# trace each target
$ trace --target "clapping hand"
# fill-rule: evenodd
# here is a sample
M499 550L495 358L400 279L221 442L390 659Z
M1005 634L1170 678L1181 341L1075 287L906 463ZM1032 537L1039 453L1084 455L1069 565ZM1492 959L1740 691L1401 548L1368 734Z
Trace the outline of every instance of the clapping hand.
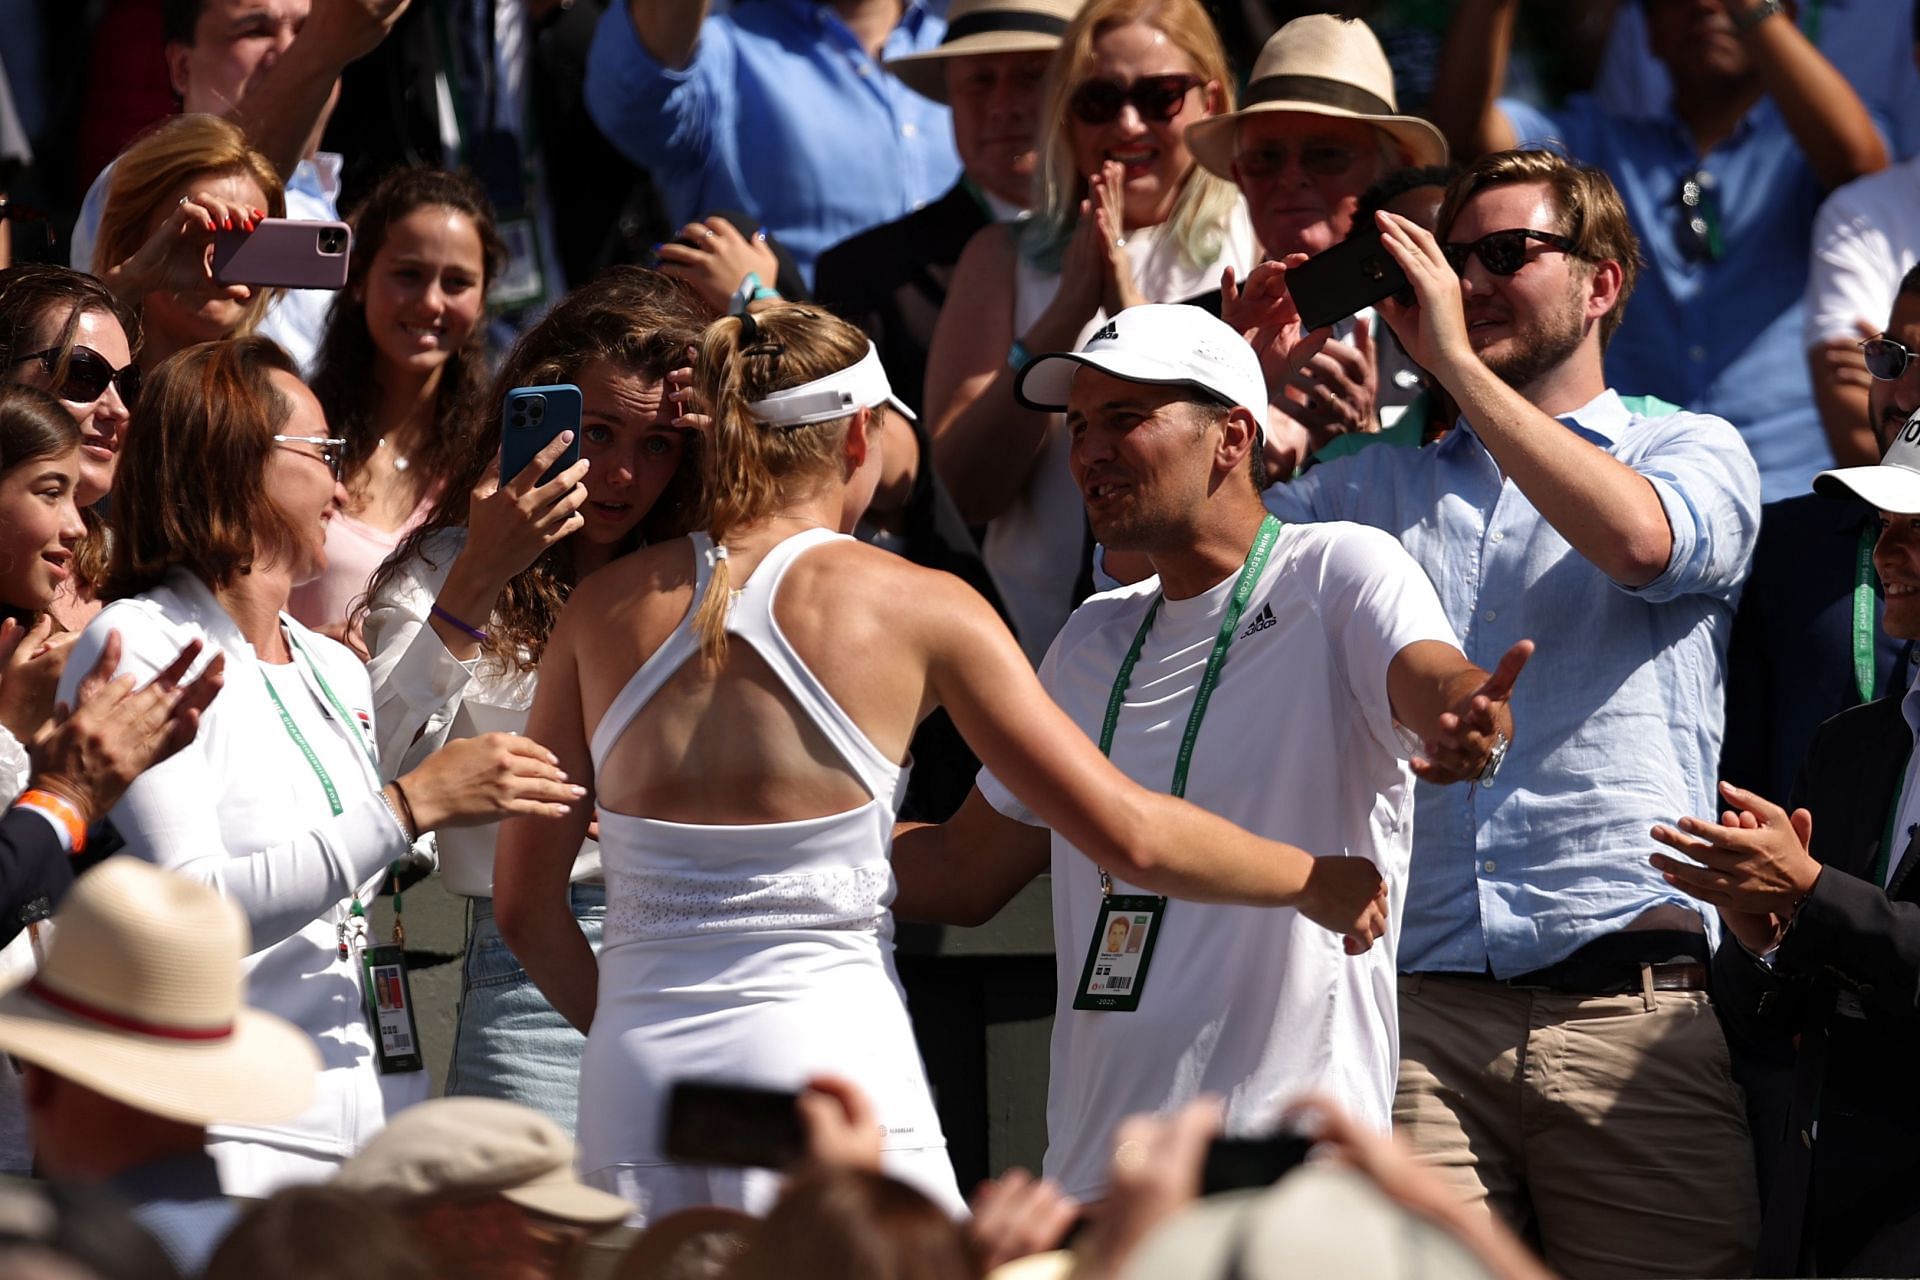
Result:
M1686 816L1675 827L1654 826L1651 836L1692 862L1657 853L1649 858L1668 884L1718 909L1728 927L1748 949L1760 954L1778 943L1799 904L1811 893L1823 869L1809 852L1813 817L1805 808L1791 812L1756 794L1722 781L1720 791L1730 807L1717 823Z
M182 683L203 649L198 639L185 645L171 663L137 691L132 675L113 677L122 657L119 633L110 631L94 666L76 689L74 710L56 706L50 726L32 745L33 786L57 793L75 804L89 823L107 812L137 776L181 749L196 733L200 717L224 684L224 657L216 656L191 683Z

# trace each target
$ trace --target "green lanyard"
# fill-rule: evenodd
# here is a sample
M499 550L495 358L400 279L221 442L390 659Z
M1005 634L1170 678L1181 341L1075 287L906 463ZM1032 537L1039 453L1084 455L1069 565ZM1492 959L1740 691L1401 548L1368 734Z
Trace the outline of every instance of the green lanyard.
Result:
M1877 693L1876 631L1874 618L1875 580L1873 553L1877 538L1875 522L1870 519L1859 538L1852 616L1852 653L1856 686L1861 704L1872 701Z
M344 812L338 788L321 762L316 751L291 716L273 683L263 672L262 679L280 717L285 731L298 748L323 788L333 816L338 817ZM339 717L347 732L355 738L377 774L377 762L357 728L357 722L322 676L317 665L289 631L289 645L305 662L307 670ZM350 915L363 916L364 910L356 890L350 908Z
M1173 772L1170 794L1184 798L1191 759L1205 714L1244 609L1273 549L1282 526L1278 519L1268 514L1263 520L1238 577L1193 702ZM1118 720L1130 681L1164 597L1157 595L1138 629L1119 668L1112 687L1099 742L1100 751L1110 757ZM1102 893L1110 895L1112 883L1109 873L1100 869Z

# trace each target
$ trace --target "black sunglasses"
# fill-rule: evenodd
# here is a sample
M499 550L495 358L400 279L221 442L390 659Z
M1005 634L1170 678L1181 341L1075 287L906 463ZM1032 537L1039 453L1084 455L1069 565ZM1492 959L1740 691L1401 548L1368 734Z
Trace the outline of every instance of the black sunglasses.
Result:
M1916 352L1900 343L1884 336L1864 340L1858 344L1864 355L1869 372L1874 378L1885 381L1892 381L1901 377L1911 362L1916 359Z
M1493 232L1471 243L1450 242L1442 246L1444 257L1457 275L1463 275L1469 258L1477 256L1488 271L1497 276L1510 277L1519 271L1526 261L1528 241L1538 241L1568 254L1574 253L1575 241L1563 235L1531 229L1520 228Z
M1089 79L1078 86L1068 100L1068 109L1083 123L1098 125L1113 121L1128 102L1133 104L1143 121L1165 123L1178 115L1187 94L1206 83L1197 76L1182 74L1143 76L1128 85L1105 79Z
M92 404L103 396L110 383L117 387L123 403L130 412L137 402L141 387L141 372L134 362L116 370L103 356L89 348L76 346L68 353L65 376L54 390L59 398L75 404ZM59 348L50 348L23 356L20 361L38 360L50 376L56 373L61 352Z

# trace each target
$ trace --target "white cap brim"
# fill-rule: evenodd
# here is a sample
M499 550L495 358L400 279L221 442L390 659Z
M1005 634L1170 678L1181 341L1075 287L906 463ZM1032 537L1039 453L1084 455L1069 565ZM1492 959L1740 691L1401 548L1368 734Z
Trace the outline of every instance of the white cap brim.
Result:
M1188 369L1141 353L1112 350L1089 353L1055 353L1036 358L1026 366L1016 380L1015 397L1026 408L1049 412L1063 412L1067 409L1072 383L1081 366L1091 367L1126 381L1152 385L1181 385L1194 387L1225 400L1234 399L1224 391L1196 380Z
M1905 515L1920 514L1920 471L1909 467L1882 463L1820 472L1813 480L1814 492L1833 498L1855 498L1878 509Z

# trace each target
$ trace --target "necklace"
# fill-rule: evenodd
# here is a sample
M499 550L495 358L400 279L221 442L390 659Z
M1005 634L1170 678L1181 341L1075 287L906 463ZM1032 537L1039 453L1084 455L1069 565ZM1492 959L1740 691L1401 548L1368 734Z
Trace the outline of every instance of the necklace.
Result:
M395 451L392 458L392 467L396 473L406 471L410 464L409 459L405 456L400 455ZM378 447L384 449L390 448L384 435L378 442Z

